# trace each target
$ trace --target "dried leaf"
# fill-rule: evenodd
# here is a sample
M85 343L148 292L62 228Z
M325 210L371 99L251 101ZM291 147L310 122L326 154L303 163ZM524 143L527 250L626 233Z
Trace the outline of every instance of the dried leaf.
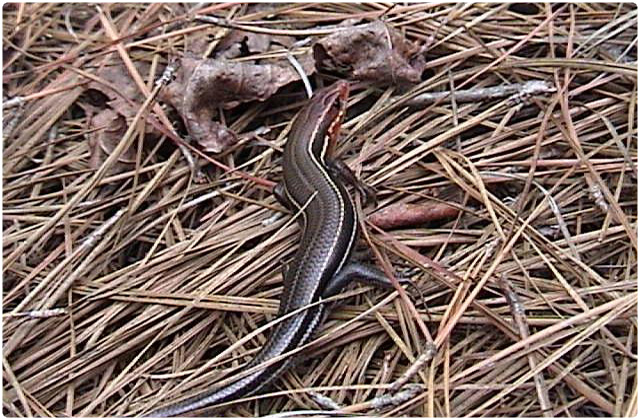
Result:
M89 163L91 168L95 169L99 168L113 151L121 140L126 131L127 127L125 118L112 109L107 108L98 111L88 119L91 131L88 135L88 140L90 152L90 156ZM135 147L131 147L124 151L116 163L109 170L108 174L111 175L131 170L135 163ZM82 106L87 110L87 106Z
M420 82L425 63L424 58L418 46L406 40L401 33L379 21L375 21L367 25L347 28L338 31L318 41L314 46L314 54L317 68L345 74L349 77L385 84L411 84Z
M208 151L218 153L236 142L236 136L228 128L212 121L219 107L223 109L231 109L242 103L255 100L264 101L273 95L281 87L300 78L292 66L282 66L275 64L256 64L245 62L233 62L223 59L204 59L184 58L175 81L164 90L162 98L173 105L179 112L191 137ZM311 72L313 69L310 57L303 63L306 71Z
M268 51L270 46L272 37L262 34L237 30L231 30L229 34L222 39L214 51L214 57L221 58L230 59Z
M88 89L93 89L99 91L108 97L107 105L120 114L128 118L133 118L136 114L144 99L140 90L123 64L104 66L95 74L106 83L101 83L96 81L92 81L87 85ZM146 62L140 61L136 66L139 73L143 75L148 74L149 66Z
M107 158L121 140L127 128L127 119L133 118L138 111L144 99L140 90L123 64L118 64L101 67L96 74L102 81L92 81L87 85L87 89L99 91L107 97L107 102L91 105L84 103L80 104L86 114L91 131L88 135L90 154L90 164L92 168L98 168ZM107 172L111 175L131 170L135 162L135 151L133 147L124 152L113 167ZM136 66L140 74L147 74L149 69L148 62L138 62ZM145 124L146 134L159 135L155 128L150 124Z
M191 136L196 140L203 150L207 152L218 153L235 144L238 140L238 139L234 132L227 127L219 123L203 117L204 118L194 119L189 127ZM199 115L207 115L208 114L203 107L203 112Z

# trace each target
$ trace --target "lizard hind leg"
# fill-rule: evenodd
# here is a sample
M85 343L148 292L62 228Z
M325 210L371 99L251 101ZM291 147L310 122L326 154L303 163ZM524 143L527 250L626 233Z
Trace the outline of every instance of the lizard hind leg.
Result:
M373 266L355 262L349 262L337 273L334 276L328 283L323 294L323 297L329 297L335 295L351 281L353 280L372 285L388 288L393 287L391 283L384 273L384 272Z
M364 284L370 285L387 289L393 289L394 287L392 283L383 271L374 266L355 262L349 262L329 281L324 291L323 296L325 298L335 295L349 283L354 280ZM420 295L420 299L429 317L429 311L426 303L426 299L422 291L410 278L403 276L397 280L403 285L407 285L414 289Z

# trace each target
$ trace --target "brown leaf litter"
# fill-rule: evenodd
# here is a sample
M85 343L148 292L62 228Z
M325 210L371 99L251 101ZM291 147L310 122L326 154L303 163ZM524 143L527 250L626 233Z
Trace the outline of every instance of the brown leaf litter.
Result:
M314 55L317 67L322 70L333 71L360 80L370 81L384 85L401 85L414 84L420 82L425 63L425 59L419 44L408 41L399 31L379 20L365 25L345 27L328 36L321 39L314 45Z

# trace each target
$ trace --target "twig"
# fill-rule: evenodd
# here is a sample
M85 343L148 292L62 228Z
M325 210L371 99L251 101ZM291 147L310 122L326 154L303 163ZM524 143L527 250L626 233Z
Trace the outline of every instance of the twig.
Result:
M423 106L452 97L457 103L474 102L496 99L516 95L520 97L541 94L546 94L555 92L555 87L547 81L541 80L532 80L521 83L505 84L483 88L474 88L463 90L437 92L421 94L407 101L407 106Z
M46 318L60 316L66 314L66 308L54 308L52 309L36 310L24 312L14 312L7 314L3 314L3 318L6 317L18 317L41 318Z
M437 349L433 342L427 342L424 347L422 352L412 365L395 381L391 384L390 389L392 393L397 392L404 386L435 356Z
M509 281L504 275L499 278L498 283L502 290L509 306L514 320L518 328L521 338L525 339L529 337L529 330L524 307L520 301L519 297L514 291ZM545 383L543 372L539 372L533 378L536 388L541 409L545 417L553 417L552 406L549 397L548 390ZM534 370L539 362L536 354L532 353L528 353L527 358L531 369Z
M308 394L320 407L326 410L341 410L341 406L332 399L317 392L313 391L309 391Z
M22 97L17 97L7 102L15 101L14 102L18 108L13 114L10 119L3 128L3 141L9 139L17 126L20 122L25 109L25 102ZM10 108L3 104L4 109Z

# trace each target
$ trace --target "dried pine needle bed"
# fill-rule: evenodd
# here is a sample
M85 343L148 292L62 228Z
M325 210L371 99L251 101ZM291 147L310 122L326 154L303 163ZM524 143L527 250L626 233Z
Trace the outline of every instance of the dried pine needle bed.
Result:
M283 375L267 393L216 409L215 415L246 417L290 412L393 416L635 416L637 412L637 9L631 4L334 4L277 4L269 7L243 4L13 4L3 6L3 413L8 416L135 416L217 385L240 371L265 341L267 323L276 320L284 266L298 244L299 226L274 198L270 190L281 178L281 152L293 117L307 99L301 78L317 86L342 78L355 78L337 153L377 194L376 202L362 203L363 227L356 257L413 280L415 286L391 291L353 283L339 295L315 340L301 352L297 366ZM347 25L368 30L380 56L348 58L359 64L322 73L314 70L312 50L321 43L329 56L355 38L331 35ZM246 72L231 82L236 95L223 99L221 84L195 89L189 73L203 70L202 58L218 55L222 72L251 65L268 76L261 81ZM376 59L390 63L387 75L371 71ZM168 65L178 73L161 79ZM240 88L254 91L241 98Z

